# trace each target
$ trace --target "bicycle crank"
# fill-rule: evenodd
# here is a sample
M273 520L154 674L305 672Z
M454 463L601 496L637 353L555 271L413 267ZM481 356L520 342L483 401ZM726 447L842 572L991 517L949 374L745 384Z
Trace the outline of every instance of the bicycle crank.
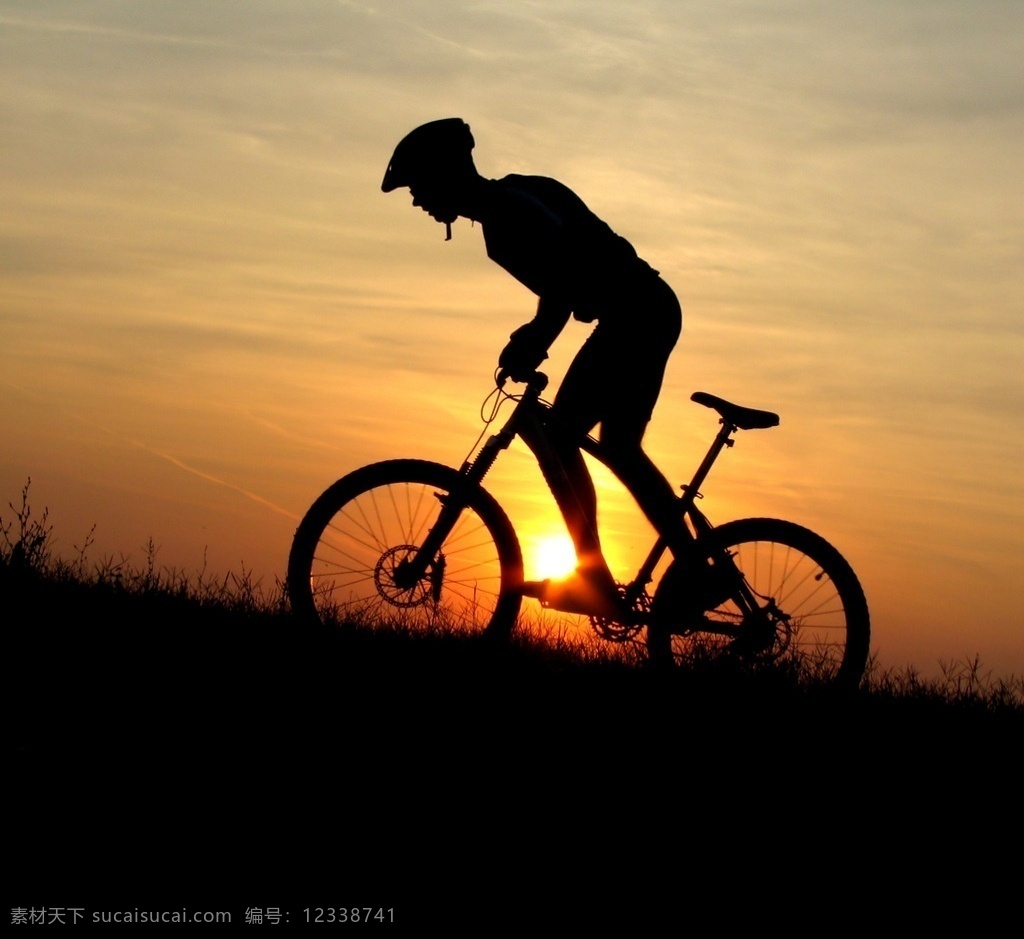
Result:
M641 591L638 596L630 596L629 587L619 584L618 589L622 599L623 607L629 609L628 621L624 622L607 617L589 616L590 625L600 638L613 642L628 642L649 622L652 603L651 598L646 591Z

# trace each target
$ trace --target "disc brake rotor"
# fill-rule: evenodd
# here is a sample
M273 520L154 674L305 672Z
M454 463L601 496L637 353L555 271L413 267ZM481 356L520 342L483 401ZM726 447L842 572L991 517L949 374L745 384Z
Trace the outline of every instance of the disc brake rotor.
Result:
M379 595L392 605L404 608L418 606L428 601L438 590L434 577L429 568L427 575L409 587L399 587L395 582L395 571L402 562L414 556L419 548L414 545L398 545L388 549L382 554L374 568L374 582Z

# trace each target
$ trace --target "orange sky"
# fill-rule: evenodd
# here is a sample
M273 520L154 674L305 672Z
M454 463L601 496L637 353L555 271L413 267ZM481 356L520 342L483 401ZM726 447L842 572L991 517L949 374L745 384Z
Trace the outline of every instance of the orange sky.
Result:
M282 575L292 530L307 505L332 479L368 461L411 455L458 465L476 437L496 355L510 331L532 314L533 298L485 257L479 232L459 221L452 242L401 193L380 194L380 178L395 141L421 121L459 114L473 125L480 171L545 173L565 181L662 272L684 303L684 328L648 438L649 451L673 478L687 477L716 425L688 396L699 388L783 415L779 429L742 435L705 487L712 520L767 514L801 522L831 539L858 569L873 610L875 649L882 663L934 672L938 663L976 655L998 674L1024 672L1024 600L1016 599L1024 547L1022 323L1024 6L1003 2L895 2L379 3L258 0L242 5L131 2L0 3L0 433L0 504L17 501L29 475L36 507L48 506L60 549L72 555L96 523L93 556L141 559L151 537L166 567L253 572L269 584ZM536 471L521 448L504 456L488 483L513 516L532 564L544 532L561 530ZM622 495L604 492L602 520L621 576L645 548L646 533ZM556 380L586 332L571 323L549 362Z

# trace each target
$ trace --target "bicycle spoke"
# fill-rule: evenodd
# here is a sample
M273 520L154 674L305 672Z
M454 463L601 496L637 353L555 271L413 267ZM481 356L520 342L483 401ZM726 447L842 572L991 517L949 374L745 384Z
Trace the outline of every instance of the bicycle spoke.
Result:
M708 605L703 614L681 614L675 627L671 621L670 602L680 602L686 607L686 589L701 591L700 579L682 590L682 599L671 601L663 594L664 623L649 631L648 643L654 656L687 656L695 646L705 650L716 645L767 661L799 660L822 677L853 682L861 675L867 655L869 624L863 593L852 571L835 549L820 537L794 524L770 519L751 519L727 524L708 535L708 557L729 554L746 587L745 600L738 595Z
M443 516L443 498L453 490L459 476L446 468L414 461L398 461L356 472L350 492L339 483L338 495L328 491L308 522L309 536L297 535L289 577L300 599L305 595L319 617L414 629L435 628L482 631L498 621L504 630L511 627L520 599L506 587L521 580L521 556L507 520L490 498L469 489L470 502L460 514L450 513L452 528L445 536L436 529ZM443 537L439 549L431 558L415 558L430 533ZM408 582L406 560L421 564L419 578Z

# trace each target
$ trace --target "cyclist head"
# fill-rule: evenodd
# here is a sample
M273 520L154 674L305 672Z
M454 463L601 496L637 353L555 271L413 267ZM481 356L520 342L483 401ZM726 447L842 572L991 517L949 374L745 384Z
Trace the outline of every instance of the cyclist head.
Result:
M382 184L382 191L389 192L401 187L416 189L425 185L450 184L464 178L467 172L475 173L471 152L474 146L474 140L468 125L458 117L434 121L417 127L399 142L388 165Z
M461 190L478 175L472 157L474 140L468 124L457 117L434 121L417 127L399 142L388 165L382 184L382 191L389 192L402 187L408 187L412 193L414 205L420 207L438 221L445 224L450 238L450 227L460 213L458 203Z

